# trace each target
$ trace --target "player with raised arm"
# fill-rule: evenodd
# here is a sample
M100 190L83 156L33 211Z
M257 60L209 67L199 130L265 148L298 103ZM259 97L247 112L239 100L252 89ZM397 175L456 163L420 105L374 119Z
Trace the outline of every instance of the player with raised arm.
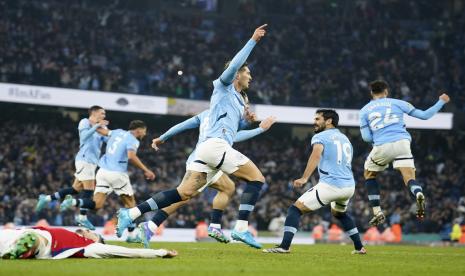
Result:
M89 108L89 117L81 120L78 125L79 137L79 150L75 158L75 166L76 170L75 177L72 187L63 188L57 192L48 195L40 194L35 211L39 212L52 201L64 199L68 195L74 195L83 192L81 197L91 199L95 188L95 173L100 155L101 151L101 147L106 135L110 132L106 127L109 122L105 120L106 113L102 107L96 105ZM76 220L77 224L93 230L95 229L87 218L87 209L82 207Z
M400 171L404 182L415 199L417 207L417 217L422 220L425 215L425 197L423 193L421 185L416 181L414 159L410 149L411 135L407 132L403 117L404 114L424 120L426 120L434 116L450 99L447 94L442 94L436 104L424 111L417 109L409 103L398 99L388 98L389 92L389 88L387 83L380 80L370 83L371 94L373 99L360 110L360 127L363 140L373 144L373 148L366 160L364 166L365 185L368 192L368 198L373 211L374 217L369 221L370 225L377 225L384 222L385 216L380 207L380 189L376 179L377 173L384 171L392 162L394 169Z
M227 174L231 174L247 182L246 186L242 195L239 208L239 218L231 235L234 240L238 240L256 248L261 248L260 244L255 241L252 235L248 230L248 218L254 207L265 179L256 165L241 153L232 148L233 143L241 122L245 117L254 118L254 114L248 111L246 91L252 78L246 60L257 43L266 33L266 24L257 28L248 42L227 65L227 67L220 77L213 82L213 91L210 102L209 127L206 133L207 140L197 146L196 153L196 159L192 164L191 170L187 172L182 182L177 188L157 193L150 199L129 210L121 209L118 215L117 235L121 235L123 230L142 214L165 207L177 202L189 199L197 194L198 189L206 184L208 175L213 175L220 170Z
M211 215L210 224L208 228L208 235L220 242L227 243L231 241L226 237L222 231L221 226L223 211L229 202L235 191L235 184L229 177L221 171L219 171L211 177L206 177L209 179L206 184L198 190L198 193L202 192L206 187L210 187L219 191L213 200L213 209ZM154 139L152 147L157 150L159 146L175 135L189 129L199 128L199 135L197 145L206 140L206 131L209 126L208 122L209 110L205 110L199 114L180 123L172 127L158 138ZM187 203L190 200L184 200L159 210L158 209L151 221L145 222L139 225L142 239L145 247L149 247L149 242L158 227L166 220L168 216ZM234 142L239 142L247 140L256 136L268 130L275 122L275 117L269 117L260 123L259 127L251 130L242 130L237 133ZM190 154L186 163L186 172L189 171L192 164L196 158L195 148L194 151Z
M281 244L274 248L262 250L266 253L290 253L290 248L293 238L299 227L301 215L307 213L317 210L329 204L331 205L331 213L341 223L344 230L350 237L354 244L355 249L351 254L366 254L366 251L361 242L357 227L351 217L346 213L347 205L355 190L355 183L351 167L351 163L353 155L353 148L348 138L336 128L338 126L339 116L334 110L326 109L320 109L316 111L314 122L314 130L316 134L312 137L311 144L313 148L303 175L301 178L294 181L294 187L303 187L318 166L320 178L318 184L311 188L306 192L288 209L288 213L285 221L284 234Z
M75 199L70 195L67 196L59 208L63 211L72 207L82 207L91 210L97 210L103 207L108 195L114 191L120 198L123 204L127 209L136 206L134 194L127 171L128 161L143 171L146 178L153 181L155 174L143 164L136 154L141 140L145 137L147 129L146 125L143 121L137 120L130 122L128 131L120 129L112 130L111 134L107 143L105 154L99 160L99 169L96 176L96 189L93 198L85 198ZM139 242L137 234L133 231L136 227L132 226L129 230L128 242Z

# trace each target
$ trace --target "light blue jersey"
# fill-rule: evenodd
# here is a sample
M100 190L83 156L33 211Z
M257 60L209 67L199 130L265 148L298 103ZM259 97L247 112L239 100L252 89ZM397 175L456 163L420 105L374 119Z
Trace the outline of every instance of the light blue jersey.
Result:
M130 131L126 131L121 129L117 129L112 131L109 139L107 143L106 150L105 154L100 158L99 165L100 168L111 171L123 172L127 172L128 160L128 151L133 151L137 152L140 143L137 138L132 135Z
M374 143L374 145L380 145L405 139L411 140L411 135L407 132L404 120L404 113L414 117L425 120L430 118L440 110L445 103L441 100L427 110L424 111L417 109L409 103L401 100L389 98L381 98L379 99L373 100L362 108L359 115L360 119L360 125L362 136L365 141Z
M353 155L353 148L348 138L336 128L332 128L321 132L313 136L311 141L311 145L322 144L324 148L321 159L318 165L318 169L320 177L320 181L339 188L351 187L355 185L353 174L351 167L351 163Z
M219 78L213 81L213 92L210 101L209 127L206 133L206 138L219 138L223 139L232 145L237 132L239 128L239 124L244 115L246 103L244 98L239 91L236 91L233 85L233 81L239 69L245 62L247 58L256 44L254 40L250 39L241 51L239 51L233 59L228 67Z
M80 121L78 126L80 147L78 152L75 158L75 161L81 161L97 165L101 152L101 147L103 142L105 138L95 131L100 126L98 125L91 126L89 119L85 118Z

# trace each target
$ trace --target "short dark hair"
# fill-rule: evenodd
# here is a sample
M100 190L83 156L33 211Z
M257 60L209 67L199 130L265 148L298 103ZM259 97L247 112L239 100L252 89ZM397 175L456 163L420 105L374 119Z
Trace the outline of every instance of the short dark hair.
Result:
M88 111L90 117L91 114L92 116L92 113L99 110L104 109L103 107L96 105L94 105L90 107Z
M238 71L242 71L244 68L248 66L248 63L246 62L244 62L240 67ZM226 62L224 66L224 70L226 70L229 66L231 62L231 60L230 60Z
M387 89L389 89L389 85L385 81L381 80L376 80L372 82L369 85L371 92L371 93L375 94L379 94L384 92Z
M130 122L129 126L129 130L134 130L140 128L147 128L147 126L144 121L138 120L134 120Z
M315 112L318 114L322 114L324 120L332 119L332 123L334 127L337 127L338 125L339 120L339 116L337 112L335 110L329 109L319 109Z

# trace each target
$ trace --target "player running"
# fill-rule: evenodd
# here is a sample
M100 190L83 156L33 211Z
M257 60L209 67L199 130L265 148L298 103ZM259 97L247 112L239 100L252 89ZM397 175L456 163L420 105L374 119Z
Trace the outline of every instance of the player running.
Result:
M385 216L380 207L380 189L376 179L377 173L384 171L392 162L394 168L400 171L404 182L410 191L412 196L416 199L417 211L417 217L422 220L425 215L425 198L420 184L415 181L415 169L414 160L410 147L411 137L406 129L403 117L406 114L419 119L426 120L434 116L450 99L447 94L442 94L436 104L425 111L417 109L409 103L401 100L388 98L389 90L388 83L378 80L370 83L371 93L373 99L360 110L360 127L363 140L373 144L373 148L366 160L364 166L365 185L368 192L368 198L373 211L374 216L369 223L374 226L384 222Z
M353 152L352 146L348 138L337 129L339 118L338 114L334 110L324 109L320 109L316 111L314 122L314 130L316 134L312 138L311 143L313 149L302 177L294 181L294 187L303 187L318 166L319 175L320 175L319 183L306 192L288 209L288 213L285 221L284 236L280 245L275 248L262 250L266 253L290 253L290 248L293 238L299 227L300 219L302 215L319 209L331 203L331 213L341 223L344 230L350 237L354 244L355 249L351 254L366 254L366 251L361 242L357 227L352 219L346 212L347 206L354 193L355 187L355 183L351 167Z
M213 200L213 211L212 209L210 224L208 228L208 235L220 242L226 243L230 242L229 238L224 235L221 228L221 224L223 212L234 193L235 189L235 184L228 176L221 171L217 171L215 175L210 178L205 185L198 190L198 193L202 192L206 187L210 187L219 191ZM197 145L206 140L206 131L209 126L208 122L209 110L205 110L199 114L180 123L172 127L158 138L154 139L152 147L158 151L158 147L172 137L188 129L199 128L199 135ZM157 229L167 218L167 217L186 204L190 200L185 200L180 202L176 203L157 211L151 221L145 222L140 225L140 232L142 235L142 239L145 247L148 247L151 238ZM251 130L242 130L237 133L234 142L239 142L247 140L256 136L268 130L275 122L275 117L269 117L260 123L259 127ZM189 156L186 162L186 172L190 171L192 164L196 158L195 149Z
M141 140L145 137L147 129L146 125L143 121L137 120L130 122L128 131L120 129L113 130L107 143L105 154L100 158L99 165L99 169L96 176L96 188L93 198L85 198L75 199L70 195L67 196L59 208L63 211L74 206L94 210L102 208L108 195L114 191L120 198L123 204L127 209L136 206L134 194L127 171L128 161L130 161L144 172L144 176L149 180L155 179L155 174L143 164L136 154ZM137 234L133 231L135 227L130 227L127 242L139 242Z
M192 164L191 170L187 172L182 182L177 188L157 193L150 199L129 210L121 209L118 215L117 235L121 235L123 230L132 223L132 221L144 213L163 208L180 201L186 200L196 195L198 190L207 183L208 176L213 175L218 171L233 175L248 182L240 199L239 217L231 236L234 240L241 241L255 248L261 248L260 244L255 241L252 235L248 230L248 218L253 209L265 180L257 166L244 155L231 147L239 127L241 120L248 116L253 118L252 114L247 111L247 98L246 91L252 78L246 60L254 47L261 38L265 36L266 24L257 28L245 46L236 54L220 77L213 82L214 88L210 102L209 127L206 133L207 140L197 146L196 153L196 159Z
M95 188L95 173L100 155L102 143L110 132L106 127L109 122L104 120L106 115L105 110L101 107L96 105L89 108L89 117L81 120L78 125L79 137L79 150L75 158L75 166L76 168L75 179L71 187L64 188L50 195L40 194L35 211L39 212L52 201L63 199L68 195L74 195L83 192L81 197L91 199ZM77 224L93 230L95 229L87 218L87 209L82 207L76 220Z
M28 229L0 230L0 257L4 259L53 259L76 258L152 258L160 257L169 258L177 256L177 252L173 250L159 249L160 250L148 249L137 249L105 244L102 237L88 230L79 229L74 232L61 228L32 227Z

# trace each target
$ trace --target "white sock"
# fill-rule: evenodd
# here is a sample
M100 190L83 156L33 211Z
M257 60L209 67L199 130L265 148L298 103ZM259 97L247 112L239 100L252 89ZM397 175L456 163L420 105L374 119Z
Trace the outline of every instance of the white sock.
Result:
M373 212L375 215L380 212L381 212L381 210L380 206L377 206L373 207Z
M209 226L210 227L214 228L221 229L221 224L210 223Z
M155 233L158 227L153 221L149 221L148 223L148 227L151 232L154 233Z
M248 221L242 220L237 220L236 224L234 228L234 230L238 231L239 232L243 232L248 230Z
M132 238L136 238L137 236L137 228L133 229L135 230L129 232L128 230L128 237Z
M51 200L51 195L48 195L45 197L46 201L50 202L52 199Z
M87 220L87 215L85 215L79 214L78 216L79 220Z
M141 214L140 210L136 207L132 208L130 208L129 211L129 217L133 220L134 220L140 216L141 216Z

